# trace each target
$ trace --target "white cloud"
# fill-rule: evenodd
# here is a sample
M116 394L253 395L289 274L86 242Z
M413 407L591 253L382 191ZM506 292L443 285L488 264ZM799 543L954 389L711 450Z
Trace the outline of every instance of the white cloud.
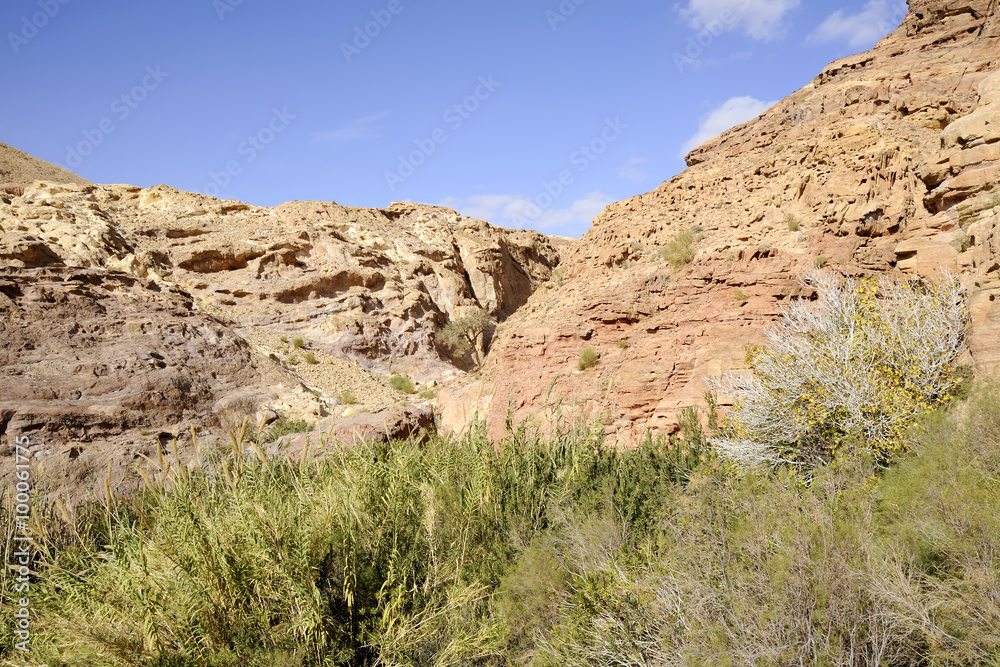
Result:
M520 195L476 195L465 198L447 197L440 205L457 210L464 216L485 220L493 224L504 227L532 229L542 231L551 231L557 229L571 233L581 233L589 228L594 218L607 206L614 202L610 197L596 191L587 194L584 198L575 201L565 208L543 208L527 197Z
M381 136L374 126L378 121L388 116L388 112L380 112L359 118L335 130L315 133L312 140L319 142L343 142L374 138Z
M682 158L706 141L733 127L758 116L774 105L774 101L766 102L747 96L733 97L701 119L697 133L688 140L683 146L680 154Z
M843 9L838 10L826 18L807 39L807 42L823 42L846 41L851 48L866 49L873 46L901 23L907 12L907 4L905 0L869 0L859 13L846 16Z
M787 13L800 5L802 0L688 0L687 6L681 9L681 15L689 21L692 27L698 30L707 29L718 32L740 28L744 29L747 35L758 40L772 40L782 37L785 31L784 18Z
M632 157L619 169L619 177L625 179L637 182L645 180L647 176L639 167L644 163L648 162L648 158Z

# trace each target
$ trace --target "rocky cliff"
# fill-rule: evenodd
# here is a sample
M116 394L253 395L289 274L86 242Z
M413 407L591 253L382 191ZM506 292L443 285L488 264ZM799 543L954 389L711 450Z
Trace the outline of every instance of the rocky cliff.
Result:
M503 319L525 303L559 261L559 252L542 234L502 230L442 208L401 203L384 210L356 209L320 202L295 202L271 209L164 188L37 183L0 191L0 438L30 437L53 486L81 492L111 469L115 484L135 483L134 466L171 450L177 436L183 460L194 456L191 428L207 448L226 441L226 430L244 420L282 416L316 422L328 417L354 417L338 425L376 432L397 424L427 423L429 407L412 417L389 409L406 398L387 385L387 372L401 372L429 384L461 374L466 360L450 358L434 345L434 332L469 309L482 307Z
M804 294L799 279L817 265L856 275L895 270L928 276L945 267L960 272L971 293L975 321L970 360L982 372L1000 366L1000 135L1000 18L997 0L913 0L904 23L871 51L830 64L814 80L760 116L707 142L687 156L689 168L651 192L610 206L596 219L589 233L567 250L560 279L551 282L499 328L482 378L458 385L442 399L446 426L459 428L478 412L499 435L510 410L515 421L531 416L544 416L558 404L564 412L606 416L608 434L629 442L649 429L672 430L678 409L701 403L707 377L742 365L745 345L754 342L788 299ZM601 355L596 368L577 371L579 353L589 346ZM675 250L691 239L689 259Z

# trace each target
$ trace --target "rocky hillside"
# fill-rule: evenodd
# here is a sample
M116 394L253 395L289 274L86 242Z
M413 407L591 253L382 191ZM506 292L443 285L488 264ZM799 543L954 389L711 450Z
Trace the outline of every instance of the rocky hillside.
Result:
M0 192L0 436L31 438L54 486L81 490L111 467L115 483L127 483L136 464L170 450L177 435L183 460L195 455L189 430L195 428L203 445L226 442L226 429L248 417L255 423L280 416L317 422L329 416L367 433L428 422L429 405L414 417L389 409L407 398L387 385L388 372L400 372L428 385L460 374L466 360L449 358L434 344L434 332L469 309L483 307L503 319L525 303L559 261L559 252L544 236L531 232L509 232L437 207L398 203L385 210L354 209L323 202L296 202L270 209L158 187L72 185L41 182Z
M610 206L596 220L591 230L568 250L560 275L499 328L481 380L459 384L442 399L446 426L461 427L477 412L485 416L494 435L502 430L510 408L515 421L532 415L544 417L557 403L565 413L607 414L607 433L626 441L642 435L646 428L672 430L678 409L701 403L707 377L742 365L745 345L754 342L788 299L805 294L799 279L818 265L855 275L896 270L928 277L943 268L959 271L971 291L975 328L969 361L982 372L1000 366L1000 136L1000 6L996 0L912 0L904 24L868 52L830 64L814 80L760 116L706 143L687 156L689 168L652 192ZM601 357L595 368L580 372L576 363L583 349L592 347Z
M17 192L26 185L38 180L78 184L91 184L87 180L59 166L46 162L5 144L0 143L0 191L11 192Z

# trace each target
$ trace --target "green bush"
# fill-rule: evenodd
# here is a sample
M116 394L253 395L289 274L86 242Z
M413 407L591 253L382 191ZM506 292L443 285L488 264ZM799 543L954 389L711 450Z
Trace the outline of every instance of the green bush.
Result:
M273 423L267 432L265 442L274 442L286 435L297 433L307 433L313 431L314 425L304 420L299 420L289 419L282 417Z
M660 250L659 255L662 259L669 263L674 270L678 270L693 261L695 256L694 244L700 231L700 227L696 226L679 234L664 247Z
M336 397L339 403L346 405L354 405L358 403L358 400L354 393L349 390L345 390L337 395Z
M796 232L800 231L801 225L798 219L793 216L789 216L786 221L789 231Z
M420 393L419 396L420 399L424 399L427 400L436 398L436 393L432 390L427 390Z
M585 348L579 356L577 366L579 371L585 371L597 365L600 356L593 348Z
M295 338L292 343L294 348L297 349L303 348L305 344L305 341L301 338Z
M316 365L320 363L313 352L307 352L304 356L304 360L307 364L312 365Z
M389 386L402 393L410 395L417 393L415 386L411 379L407 376L403 375L395 374L389 378Z
M435 338L437 343L453 354L462 357L470 353L477 367L482 365L484 357L484 339L486 332L496 324L497 320L484 309L475 309L464 316L450 322L439 331Z

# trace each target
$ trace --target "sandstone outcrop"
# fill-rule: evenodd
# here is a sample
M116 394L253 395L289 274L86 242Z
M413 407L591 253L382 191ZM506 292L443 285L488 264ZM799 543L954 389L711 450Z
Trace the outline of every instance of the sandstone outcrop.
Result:
M502 230L442 208L398 203L385 210L355 209L322 202L294 202L270 209L168 189L37 182L0 192L0 437L30 436L55 488L80 490L111 471L114 484L135 484L130 472L145 457L155 460L177 435L182 461L193 459L192 428L206 447L227 440L226 429L265 413L316 423L327 417L345 420L336 433L374 438L383 427L398 435L411 422L427 427L428 403L392 415L386 427L383 411L405 398L385 382L388 371L403 373L429 385L460 374L463 360L448 359L433 343L436 330L468 309L482 307L501 318L509 316L548 278L560 252L542 234Z
M702 404L706 378L743 364L744 346L757 341L788 299L806 295L799 279L818 265L855 275L897 270L929 277L943 268L959 272L970 291L975 322L969 361L982 373L1000 368L1000 228L1000 143L997 92L1000 82L1000 9L994 0L914 0L903 24L871 51L830 64L813 81L757 118L706 142L687 157L689 168L650 193L608 206L584 237L565 251L561 281L552 281L498 329L482 377L458 384L441 398L445 426L460 428L476 415L486 418L492 435L500 435L508 418L546 417L557 408L566 414L604 415L608 435L631 443L648 429L671 431L681 408ZM664 249L685 231L691 231L693 261L677 270L664 260ZM575 365L582 349L590 347L602 355L596 367L580 373Z

